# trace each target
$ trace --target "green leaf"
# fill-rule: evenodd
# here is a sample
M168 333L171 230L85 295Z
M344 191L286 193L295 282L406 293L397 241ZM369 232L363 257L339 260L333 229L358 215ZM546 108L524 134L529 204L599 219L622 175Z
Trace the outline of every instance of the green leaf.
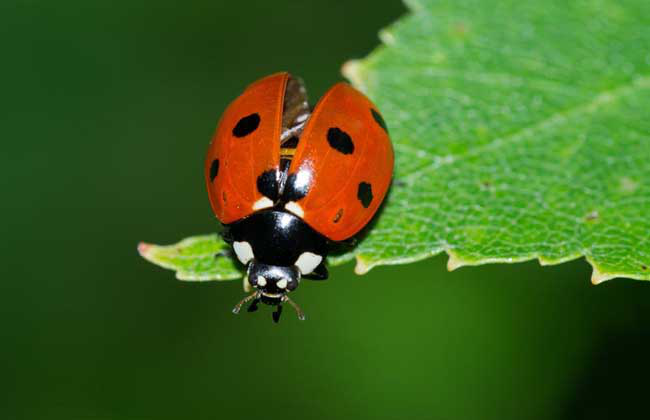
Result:
M444 251L450 255L449 268L495 262L517 262L536 258L543 264L555 264L585 256L595 269L591 280L596 283L618 276L650 280L650 217L650 4L647 0L601 1L420 0L407 2L411 12L380 34L384 44L365 59L346 63L343 74L375 101L388 123L396 152L395 182L377 223L354 251L329 260L335 265L357 257L356 273L364 273L377 265L415 262ZM204 261L207 272L191 271L204 278L217 278L222 261ZM230 265L223 273L232 274Z
M163 246L142 243L138 244L138 251L143 258L162 267L177 271L176 275L179 280L194 281L221 280L227 280L239 278L241 274L230 255L230 248L217 234L189 237L173 245Z

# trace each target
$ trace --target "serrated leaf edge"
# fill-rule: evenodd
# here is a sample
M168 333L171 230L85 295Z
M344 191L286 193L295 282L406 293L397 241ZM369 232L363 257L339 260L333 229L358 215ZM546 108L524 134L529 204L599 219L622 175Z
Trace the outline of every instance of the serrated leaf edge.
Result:
M444 250L448 255L447 270L452 271L464 266L472 266L493 263L517 263L537 259L541 266L556 265L583 257L592 267L591 283L596 285L617 277L622 277L639 280L650 280L650 272L647 276L630 273L606 271L597 265L588 255L582 254L569 255L563 258L555 260L549 260L540 255L522 256L510 258L489 258L478 260L464 259L450 249L433 249L426 252L408 257L373 261L361 254L355 254L356 261L355 274L362 275L368 273L372 268L382 265L397 265L415 262L435 256ZM576 113L586 113L593 112L603 105L618 100L632 93L637 89L650 87L650 75L640 75L624 84L600 93L593 97L591 101L568 110L562 111L522 131L533 131L548 125L552 125L558 120L563 120ZM368 90L368 72L372 58L375 54L383 48L392 46L396 43L396 39L392 33L389 26L379 31L379 37L382 43L364 58L349 60L342 65L341 72L354 86L365 92ZM417 0L403 0L409 10L406 15L413 15L425 10Z
M615 278L622 277L638 280L650 280L650 274L647 276L636 275L622 272L609 271L601 267L589 256L582 254L573 254L560 259L551 260L539 255L524 256L513 258L496 258L474 259L464 257L452 249L435 249L430 252L423 253L407 258L396 259L388 261L373 261L366 258L361 254L355 256L356 260L355 273L362 276L375 267L383 265L397 265L416 262L435 256L443 252L448 256L447 268L450 272L462 267L469 266L476 266L499 263L506 263L511 264L537 260L541 266L547 266L556 265L582 258L592 267L591 284L596 285Z

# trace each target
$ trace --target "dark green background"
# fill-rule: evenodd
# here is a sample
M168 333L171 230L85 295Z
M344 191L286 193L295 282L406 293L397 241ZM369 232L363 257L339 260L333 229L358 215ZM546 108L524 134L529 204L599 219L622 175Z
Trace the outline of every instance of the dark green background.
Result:
M346 59L364 56L378 44L376 32L406 11L398 1L128 1L24 1L3 1L0 10L1 162L4 197L2 201L1 378L0 417L4 419L265 418L398 418L484 419L612 418L644 408L650 339L650 286L641 282L619 279L594 288L589 282L590 269L583 260L544 269L536 263L465 268L448 274L443 256L407 266L382 267L361 278L352 274L352 265L331 269L331 281L305 284L295 295L310 317L301 323L288 310L281 325L272 324L267 310L235 317L229 310L243 296L239 282L193 284L175 281L172 274L143 261L135 251L139 240L164 243L216 229L201 177L204 153L221 111L248 83L271 72L289 70L305 78L314 100L341 77L338 69Z

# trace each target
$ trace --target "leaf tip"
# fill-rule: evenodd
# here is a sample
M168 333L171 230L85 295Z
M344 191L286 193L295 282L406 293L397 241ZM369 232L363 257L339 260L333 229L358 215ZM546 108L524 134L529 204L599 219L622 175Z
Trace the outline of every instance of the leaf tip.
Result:
M420 2L419 0L404 0L404 4L412 11L414 12L418 12L424 9L424 7Z
M364 89L365 85L363 79L361 67L362 67L361 60L349 60L344 63L341 69L341 72L345 78L347 78L354 85L360 88Z
M390 46L395 44L396 43L396 39L393 33L387 29L384 29L379 31L379 37L382 42L383 43Z
M448 250L447 253L449 257L448 261L447 266L448 271L453 271L463 266L467 265L469 264L457 255L453 253Z
M151 249L152 245L148 243L142 242L140 242L137 247L138 252L142 257L146 258L148 255L148 251Z
M356 255L356 263L354 271L356 275L363 275L367 273L370 270L371 266L370 266L364 261L360 255Z
M615 278L615 276L608 273L601 272L596 266L593 266L592 276L591 277L591 281L593 285L597 285L611 279Z

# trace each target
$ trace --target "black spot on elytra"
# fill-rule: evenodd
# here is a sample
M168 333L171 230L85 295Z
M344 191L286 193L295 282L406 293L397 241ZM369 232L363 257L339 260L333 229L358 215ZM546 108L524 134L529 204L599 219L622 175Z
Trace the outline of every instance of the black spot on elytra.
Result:
M239 138L244 137L255 131L258 127L261 120L259 114L254 113L240 119L232 131L233 135Z
M275 202L278 198L279 186L277 177L277 173L275 169L271 169L262 173L257 179L257 188L260 193Z
M214 159L211 164L210 169L210 180L212 183L218 174L219 170L219 161L218 159Z
M365 182L361 182L358 187L357 197L365 209L369 207L373 199L372 189L371 184Z
M351 138L347 133L336 127L328 128L327 136L327 140L330 146L339 152L343 154L352 154L354 151L354 145Z
M297 174L294 173L289 175L285 184L283 195L283 200L287 202L292 201L296 201L301 199L306 196L311 186L311 182L297 184Z
M388 129L386 124L385 121L380 113L374 109L371 108L371 113L374 120L380 125L382 129L388 133Z

